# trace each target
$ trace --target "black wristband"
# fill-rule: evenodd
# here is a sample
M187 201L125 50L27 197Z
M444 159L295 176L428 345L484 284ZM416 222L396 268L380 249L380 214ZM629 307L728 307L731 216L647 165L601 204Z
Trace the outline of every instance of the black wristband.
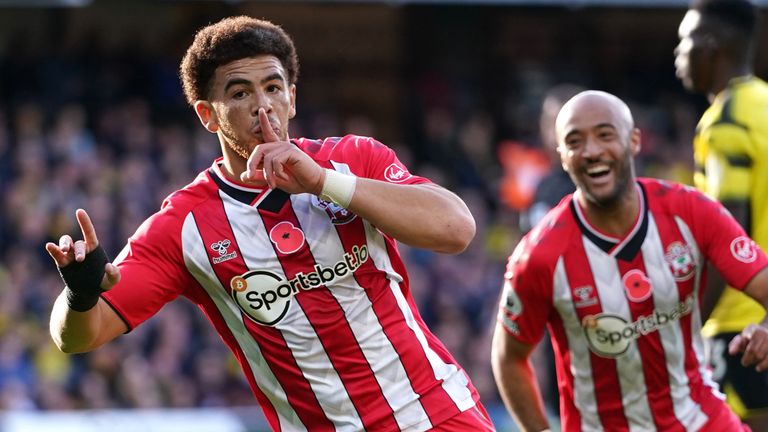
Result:
M85 255L85 259L81 262L74 261L65 267L60 267L59 271L66 286L65 291L68 305L70 309L80 312L84 312L94 307L97 303L102 292L101 285L105 272L105 266L109 260L107 254L101 246L99 246L91 252Z

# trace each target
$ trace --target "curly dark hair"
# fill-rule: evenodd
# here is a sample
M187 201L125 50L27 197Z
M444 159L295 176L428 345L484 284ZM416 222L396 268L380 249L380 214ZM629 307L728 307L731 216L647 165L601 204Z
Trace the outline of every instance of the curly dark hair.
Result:
M180 66L180 75L185 96L191 106L195 101L207 99L210 89L211 83L215 70L220 66L240 59L264 55L273 55L280 61L287 73L289 84L295 84L298 77L298 59L292 39L282 28L268 21L244 16L226 18L216 23L207 26L198 31L193 42L186 52Z

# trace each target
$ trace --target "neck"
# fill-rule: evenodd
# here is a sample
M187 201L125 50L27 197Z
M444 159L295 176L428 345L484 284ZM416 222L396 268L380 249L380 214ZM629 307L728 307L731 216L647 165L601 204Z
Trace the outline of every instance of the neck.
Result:
M222 173L230 180L238 183L242 182L240 175L246 171L247 163L247 159L245 159L225 144L222 144L222 148L223 162L221 166ZM266 181L261 182L249 182L247 185L258 188L262 188L266 186Z
M635 181L631 181L626 191L613 203L606 205L601 205L590 201L585 198L584 194L579 193L577 202L581 207L587 220L593 227L606 234L611 236L620 238L625 236L633 227L640 211L640 199L637 187Z
M753 71L749 65L745 64L738 65L733 65L729 67L723 67L723 72L715 74L712 87L708 94L708 98L711 104L717 95L725 89L734 78L737 78L752 75Z

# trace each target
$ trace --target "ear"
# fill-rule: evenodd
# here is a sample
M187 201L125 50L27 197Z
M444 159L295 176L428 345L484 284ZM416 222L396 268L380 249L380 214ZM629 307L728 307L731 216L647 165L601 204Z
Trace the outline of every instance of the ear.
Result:
M560 158L561 164L562 169L567 173L569 172L567 165L565 161L564 151L566 151L563 147L558 144L556 148L556 150Z
M637 128L633 128L630 134L630 142L629 144L631 153L633 157L640 153L641 147L641 131Z
M202 124L208 131L212 133L216 133L219 129L218 120L214 109L210 102L202 100L199 100L194 103L194 109L199 119Z
M289 115L289 119L293 119L295 117L296 113L296 86L295 84L291 84L289 88L290 108Z

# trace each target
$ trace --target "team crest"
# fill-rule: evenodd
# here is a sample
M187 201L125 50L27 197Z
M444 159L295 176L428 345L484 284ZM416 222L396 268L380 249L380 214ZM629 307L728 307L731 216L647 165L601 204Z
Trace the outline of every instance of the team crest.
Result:
M594 293L594 288L590 285L585 285L573 289L574 301L575 307L580 308L591 306L597 304L598 300Z
M682 242L676 241L668 245L664 257L676 281L680 282L688 280L693 276L696 266L689 246Z
M346 209L331 202L322 200L317 197L313 197L313 205L322 210L330 217L331 221L334 225L343 225L348 223L355 219L356 214Z
M743 236L739 236L732 241L730 245L730 250L734 258L744 263L753 263L757 258L757 249L754 241L747 237Z

